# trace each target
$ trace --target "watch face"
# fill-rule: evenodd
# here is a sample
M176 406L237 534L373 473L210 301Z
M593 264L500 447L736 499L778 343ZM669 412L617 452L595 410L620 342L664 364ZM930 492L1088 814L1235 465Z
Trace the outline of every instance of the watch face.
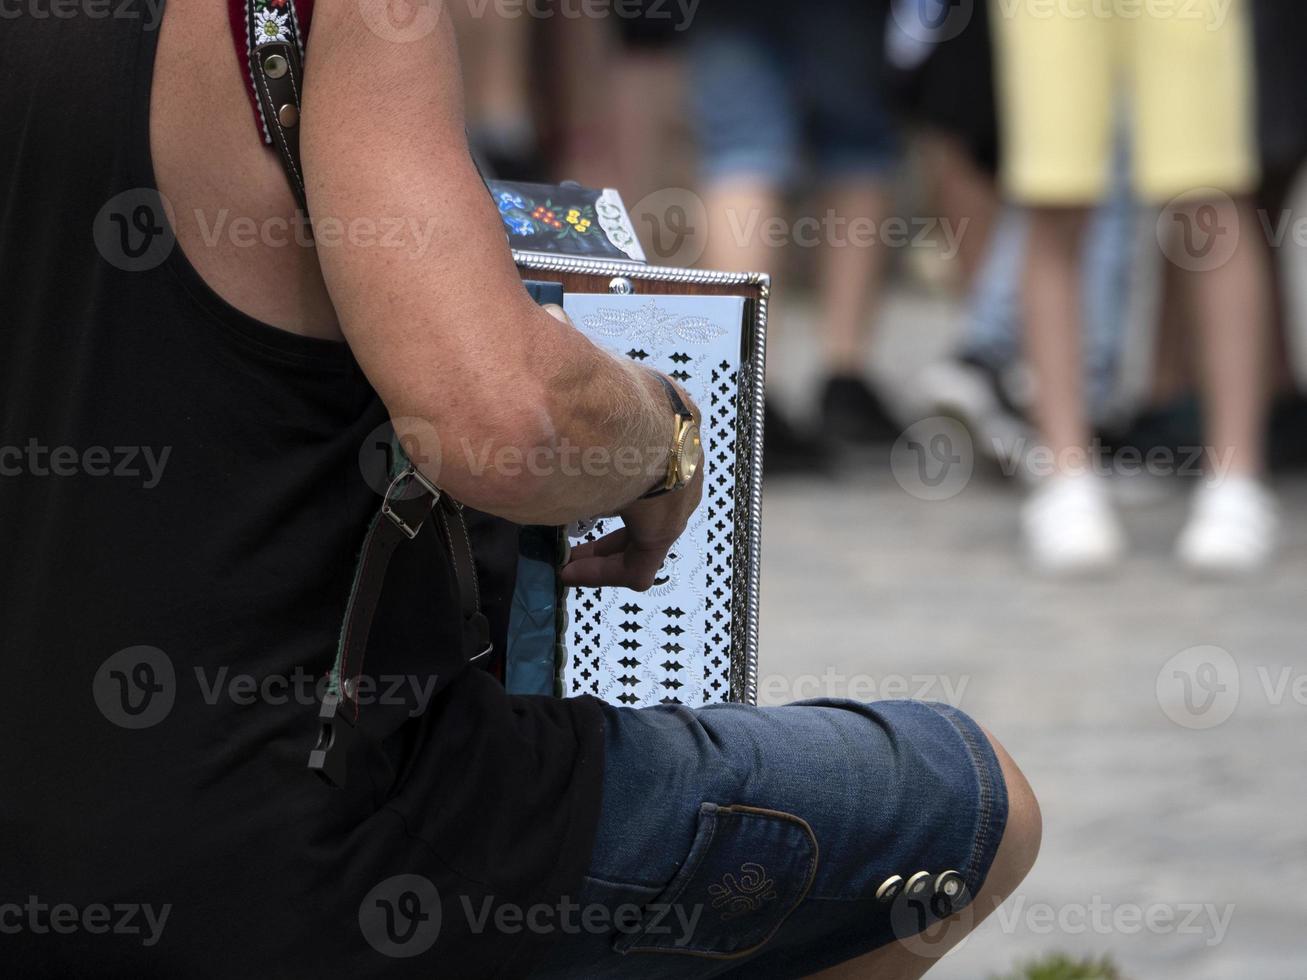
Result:
M694 478L702 459L702 449L698 424L691 424L685 432L678 463L677 484L682 486L687 484Z

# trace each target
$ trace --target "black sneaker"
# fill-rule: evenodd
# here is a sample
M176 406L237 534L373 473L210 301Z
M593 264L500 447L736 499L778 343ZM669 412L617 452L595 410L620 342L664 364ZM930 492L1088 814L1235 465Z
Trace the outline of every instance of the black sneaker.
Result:
M843 442L864 445L891 445L902 433L902 428L863 379L854 375L832 375L826 382L820 401L821 426L824 436Z
M1268 421L1268 447L1269 465L1274 472L1292 472L1307 469L1307 395L1296 392L1277 397L1272 405Z
M1099 430L1095 432L1096 441L1110 454L1127 447L1144 454L1155 449L1166 449L1179 461L1195 448L1204 446L1201 404L1195 395L1186 395L1166 403L1148 406L1139 411L1116 430Z
M829 470L831 461L828 449L819 437L798 431L792 423L769 403L765 406L764 419L764 473L769 475L786 474L824 474Z

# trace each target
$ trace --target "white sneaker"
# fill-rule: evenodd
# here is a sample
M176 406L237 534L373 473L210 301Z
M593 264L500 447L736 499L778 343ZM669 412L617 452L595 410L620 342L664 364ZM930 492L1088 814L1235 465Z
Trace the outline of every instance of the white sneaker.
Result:
M1252 477L1238 476L1201 484L1195 492L1189 519L1177 542L1177 556L1191 570L1208 574L1226 575L1252 572L1265 565L1272 555L1279 521L1275 498L1261 482Z
M929 364L916 379L914 400L919 409L930 414L941 414L955 418L965 426L972 436L975 449L986 457L1000 463L1006 473L1017 470L1031 437L1029 427L1008 391L1011 387L1006 377L983 365L960 357L951 357Z
M1098 477L1087 473L1057 475L1041 480L1023 506L1022 524L1026 545L1031 561L1039 570L1054 574L1074 574L1103 570L1119 560L1125 549L1124 535L1111 506L1107 489Z

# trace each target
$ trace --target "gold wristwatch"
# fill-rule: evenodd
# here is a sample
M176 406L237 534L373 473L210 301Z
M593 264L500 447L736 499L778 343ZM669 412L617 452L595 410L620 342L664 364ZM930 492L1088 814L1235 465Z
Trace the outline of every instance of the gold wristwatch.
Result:
M673 438L669 449L666 476L641 499L646 499L686 487L694 477L702 461L702 450L699 425L674 384L660 372L655 374L667 393L676 417L676 423Z

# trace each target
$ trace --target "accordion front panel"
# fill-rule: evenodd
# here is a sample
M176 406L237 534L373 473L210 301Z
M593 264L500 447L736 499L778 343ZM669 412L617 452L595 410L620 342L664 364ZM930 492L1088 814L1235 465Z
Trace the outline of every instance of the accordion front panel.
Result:
M701 435L704 453L704 497L684 535L669 555L653 587L643 594L619 588L573 590L568 600L565 689L569 695L591 694L615 704L642 705L661 703L703 704L730 699L733 573L736 485L735 463L742 325L745 320L745 299L735 296L614 295L569 293L564 304L575 325L600 346L667 373L685 387L702 411ZM574 543L608 533L621 526L618 518L607 518Z
M617 705L638 706L679 703L693 706L726 701L753 703L756 699L756 666L760 516L761 380L763 375L768 287L765 277L543 258L519 252L519 268L525 278L561 282L565 291L564 306L577 328L598 345L672 376L689 392L702 413L704 492L701 504L649 590L642 593L616 588L568 590L561 642L561 691L565 696L592 695ZM572 545L615 531L621 519L606 517L570 540Z

